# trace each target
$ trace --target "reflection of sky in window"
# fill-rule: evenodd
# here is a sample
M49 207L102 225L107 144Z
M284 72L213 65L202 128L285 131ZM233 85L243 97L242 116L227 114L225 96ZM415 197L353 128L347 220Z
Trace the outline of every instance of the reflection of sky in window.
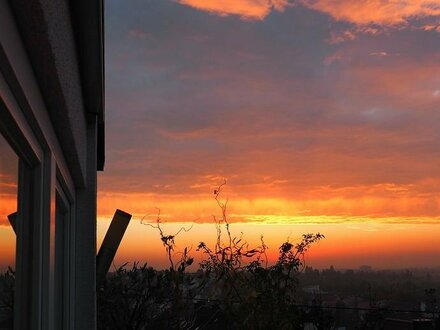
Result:
M0 252L0 272L3 272L7 266L14 267L15 261L15 235L6 216L17 210L17 180L18 158L3 137L0 134Z

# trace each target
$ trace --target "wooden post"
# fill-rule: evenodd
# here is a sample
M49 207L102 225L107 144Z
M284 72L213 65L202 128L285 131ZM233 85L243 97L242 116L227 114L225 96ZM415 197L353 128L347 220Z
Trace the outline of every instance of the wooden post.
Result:
M15 212L7 216L12 228L13 229L15 234L17 234L16 229L16 224L17 212Z
M132 215L118 209L117 209L101 246L98 253L96 260L96 279L97 287L100 287L104 281L115 255Z

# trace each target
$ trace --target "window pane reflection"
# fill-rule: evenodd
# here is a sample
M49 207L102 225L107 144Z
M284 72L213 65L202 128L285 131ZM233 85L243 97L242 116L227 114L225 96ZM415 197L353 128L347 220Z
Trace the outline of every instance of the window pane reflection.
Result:
M0 329L13 329L13 306L14 284L15 259L16 253L16 237L14 229L11 225L14 225L15 213L17 209L17 188L18 166L18 158L0 133Z

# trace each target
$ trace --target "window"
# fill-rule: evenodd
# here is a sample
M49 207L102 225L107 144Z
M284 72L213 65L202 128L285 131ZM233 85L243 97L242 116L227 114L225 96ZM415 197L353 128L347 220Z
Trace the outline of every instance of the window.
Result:
M13 310L15 274L16 244L16 236L15 232L17 204L17 188L18 166L18 158L4 138L0 134L0 329L13 329Z

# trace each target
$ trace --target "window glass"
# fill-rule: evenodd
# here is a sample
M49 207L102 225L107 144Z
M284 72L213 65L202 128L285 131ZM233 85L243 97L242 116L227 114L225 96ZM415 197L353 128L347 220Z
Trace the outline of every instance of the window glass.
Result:
M17 196L18 158L0 133L0 329L12 329L13 315L14 276L15 268L16 244L16 237L14 228L15 224L15 217L17 209Z

